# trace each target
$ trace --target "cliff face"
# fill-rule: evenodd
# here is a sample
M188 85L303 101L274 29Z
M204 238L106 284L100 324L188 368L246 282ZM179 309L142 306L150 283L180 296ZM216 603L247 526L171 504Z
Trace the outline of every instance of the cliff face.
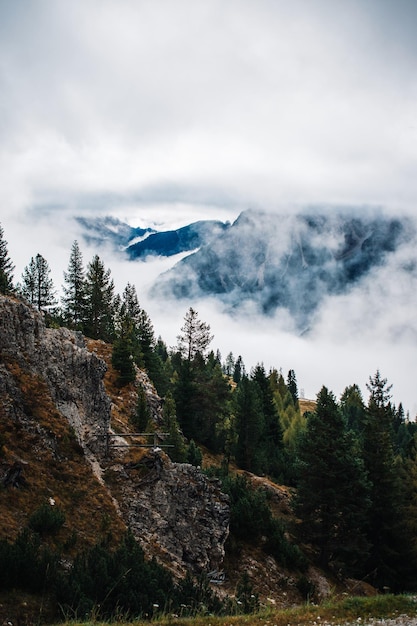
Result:
M229 531L229 520L230 514L228 497L220 491L217 480L208 480L197 467L187 464L173 463L162 451L155 449L149 451L139 462L121 466L113 466L113 481L117 481L118 499L121 504L124 518L145 549L165 564L176 576L185 574L187 570L208 573L221 568L225 552L224 547Z
M106 454L106 435L111 430L112 403L102 382L108 366L94 351L88 350L82 334L63 329L47 329L40 314L17 299L0 296L0 440L3 444L3 485L14 463L19 464L21 483L7 484L8 490L21 486L25 487L26 500L19 502L9 493L13 506L0 524L0 536L11 536L10 529L14 524L15 535L36 506L52 497L59 503L67 517L68 532L80 532L81 517L89 527L81 532L90 535L90 541L99 539L100 518L102 527L111 517L114 528L129 527L148 555L155 556L177 574L182 575L188 570L198 572L221 568L229 525L229 504L216 483L208 480L198 469L189 465L173 464L161 450L137 454L134 463L128 446ZM136 384L144 387L156 422L160 419L159 399L151 390L149 380L140 372Z
M82 335L65 329L50 329L46 328L41 315L21 302L10 298L0 297L0 380L10 388L13 372L16 383L16 369L28 376L36 377L45 384L56 408L68 421L73 428L80 443L85 451L89 451L100 458L104 455L106 447L106 436L110 423L110 400L106 394L102 380L106 369L105 364L92 353L87 351ZM19 404L18 397L12 394L11 399L15 408Z

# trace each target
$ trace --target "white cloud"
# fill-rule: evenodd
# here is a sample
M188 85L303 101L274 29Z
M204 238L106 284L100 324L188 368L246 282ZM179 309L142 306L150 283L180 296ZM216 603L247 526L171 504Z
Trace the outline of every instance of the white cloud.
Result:
M22 3L2 4L1 60L0 73L3 94L0 162L8 183L2 193L2 204L13 204L13 191L20 188L18 204L24 206L36 200L38 194L61 195L66 192L132 192L169 183L186 187L219 188L239 202L267 204L270 208L281 202L361 202L413 206L416 194L415 177L411 176L417 157L414 105L416 89L416 49L408 24L414 14L413 5L403 3L357 2L335 6L320 0L285 2L235 0L231 2L196 3L189 0L148 2L80 0L69 3L55 3L50 0L28 0Z
M0 202L1 220L19 276L31 256L40 251L54 268L56 284L60 285L72 241L78 234L65 215L90 211L116 213L136 225L178 226L203 217L233 219L247 207L291 210L305 204L383 205L390 211L417 211L417 119L415 111L417 75L416 3L411 0L351 0L342 3L323 0L239 0L202 2L173 0L23 0L0 3ZM351 384L353 371L362 379L380 366L383 374L395 377L395 384L411 403L414 340L380 341L387 332L391 338L399 321L413 333L416 304L412 285L399 285L397 267L390 266L379 275L385 294L379 294L377 283L352 294L348 303L341 298L327 302L314 337L298 339L277 330L273 322L257 321L241 328L242 321L227 320L210 307L206 315L221 343L246 359L294 369L309 395L316 393L328 372L336 382L336 371ZM108 250L101 251L121 285L134 277L139 289L148 283L150 266L123 264ZM154 309L159 332L176 337L184 311L170 309L168 317ZM364 320L370 320L366 354L354 337ZM373 313L384 299L393 304L373 319Z

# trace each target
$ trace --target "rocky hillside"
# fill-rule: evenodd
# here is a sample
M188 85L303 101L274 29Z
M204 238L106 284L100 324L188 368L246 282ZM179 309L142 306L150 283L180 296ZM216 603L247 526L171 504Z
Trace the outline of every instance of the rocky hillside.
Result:
M229 499L221 490L218 478L209 479L200 469L188 464L173 463L163 450L163 437L158 439L161 446L137 447L130 444L145 443L148 439L135 436L132 416L138 403L138 388L144 390L156 435L163 429L161 402L146 374L138 370L136 381L122 388L117 386L117 375L111 367L111 347L103 342L87 340L79 333L63 329L46 328L41 314L17 299L0 295L0 538L13 541L43 507L58 509L65 521L56 533L42 537L52 547L57 547L68 563L85 547L104 541L109 545L117 546L126 530L130 529L148 557L154 557L180 579L188 572L210 574L218 595L233 595L241 575L246 573L263 603L281 606L302 602L303 598L298 575L284 568L259 545L234 544L228 547L230 514ZM273 513L284 518L291 517L288 489L247 474L255 489L261 487L268 491ZM311 567L305 575L313 583L319 598L328 595L332 585L321 572ZM0 608L11 599L0 592Z
M229 510L226 498L215 483L206 479L196 468L188 465L175 466L162 451L151 451L147 454L141 449L131 449L125 436L117 438L121 447L108 449L108 433L112 431L112 403L102 382L108 366L97 355L97 346L90 343L90 351L81 334L64 329L45 328L41 315L18 300L0 297L0 383L3 486L1 509L1 534L12 539L28 518L42 503L52 501L62 509L66 518L62 541L68 533L80 535L88 542L95 541L103 530L110 531L117 537L128 526L148 553L157 555L179 574L188 568L194 571L207 571L220 566L228 533ZM115 426L124 431L129 427L119 409ZM142 375L142 383L151 395L150 386ZM159 408L153 402L153 410L157 421Z

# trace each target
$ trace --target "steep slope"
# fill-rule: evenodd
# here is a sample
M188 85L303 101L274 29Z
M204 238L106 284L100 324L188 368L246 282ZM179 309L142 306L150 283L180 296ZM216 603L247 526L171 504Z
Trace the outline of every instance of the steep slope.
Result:
M129 446L130 439L122 434L132 429L130 418L136 407L138 395L135 384L126 389L124 398L113 385L113 404L102 383L108 366L97 354L101 350L111 359L111 348L100 342L89 342L90 352L81 334L64 329L46 329L41 315L19 300L0 296L0 432L2 447L3 490L0 500L0 537L13 539L27 523L32 513L43 504L53 501L64 513L66 522L58 539L63 543L76 534L78 545L93 543L110 532L116 541L128 526L149 556L157 556L179 575L189 569L197 573L220 566L228 533L229 511L226 497L221 494L218 485L208 480L194 466L173 464L164 453ZM161 412L160 401L145 374L139 372L136 384L144 388L157 428ZM120 448L108 449L108 433L117 429ZM195 507L194 521L189 512ZM106 384L112 386L112 378L107 378Z
M46 328L40 315L18 300L0 296L0 410L1 464L4 488L0 498L0 534L2 538L14 539L37 509L52 499L65 515L65 523L56 539L64 544L73 538L73 548L80 549L110 532L117 541L127 526L117 514L111 495L92 470L92 463L96 468L105 451L106 433L110 418L110 402L104 390L102 379L105 368L103 362L86 350L81 335L63 329L53 330ZM6 479L14 475L10 482Z
M158 231L152 228L138 228L132 227L118 219L110 216L96 218L76 217L76 223L80 226L83 239L89 244L93 244L98 247L108 244L116 248L125 250L129 259L144 259L148 256L161 256L168 257L184 252L190 252L210 242L218 237L229 228L230 224L215 220L201 220L174 230Z
M101 246L108 243L117 248L125 248L134 242L132 241L145 239L146 237L155 232L153 228L136 228L132 227L118 219L110 216L96 218L79 216L74 219L82 229L82 235L85 241L90 245Z
M178 229L174 230L150 234L147 238L131 245L127 249L127 253L131 259L140 258L145 258L150 255L159 256L171 256L183 252L191 251L216 239L229 228L229 224L225 224L218 221L205 220L196 222Z
M188 299L209 295L220 299L230 312L250 302L260 313L269 315L280 309L288 313L299 329L305 327L324 298L329 295L347 293L352 286L370 273L372 269L383 264L390 255L414 235L414 228L410 220L389 218L376 214L353 215L348 213L330 212L324 214L310 213L295 215L279 215L256 211L243 212L229 229L194 254L187 257L158 279L153 291L154 295Z

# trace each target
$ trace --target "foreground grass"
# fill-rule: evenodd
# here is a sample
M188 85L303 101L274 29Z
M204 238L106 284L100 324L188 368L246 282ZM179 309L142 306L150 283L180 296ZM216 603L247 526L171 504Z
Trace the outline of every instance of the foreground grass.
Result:
M334 624L342 624L346 622L355 622L364 625L369 618L394 618L404 614L410 617L417 617L417 596L401 595L395 596L390 594L366 598L353 597L338 601L330 601L317 605L307 604L300 607L282 610L268 609L253 615L244 615L224 617L200 616L185 618L173 615L168 615L148 621L123 622L119 619L116 625L121 626L133 625L138 626L204 626L304 626ZM70 621L60 626L108 626L106 623L97 621L83 622Z

